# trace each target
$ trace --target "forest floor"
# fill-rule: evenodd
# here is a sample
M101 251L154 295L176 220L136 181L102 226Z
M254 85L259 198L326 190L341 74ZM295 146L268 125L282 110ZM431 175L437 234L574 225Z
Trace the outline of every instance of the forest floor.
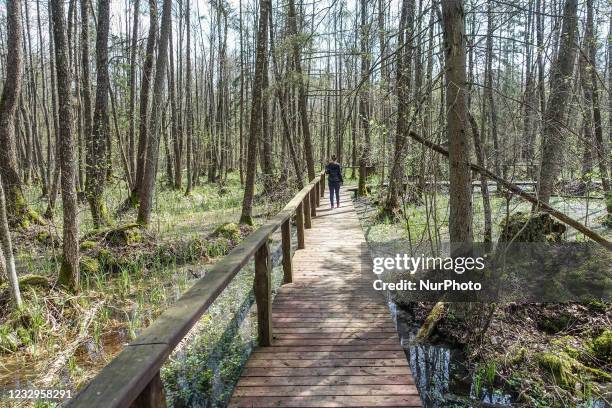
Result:
M155 203L152 227L145 232L131 225L136 216L133 210L115 218L112 227L94 231L87 205L83 203L80 210L81 290L78 294L69 294L56 285L61 250L58 237L61 233L61 208L57 209L54 221L44 226L31 226L14 234L17 267L26 308L22 313L11 309L8 287L0 287L0 387L31 386L60 387L74 391L87 382L133 338L171 304L215 263L252 231L253 227L238 226L243 192L237 174L232 173L226 183L221 184L203 184L196 187L188 198L183 192L161 187ZM224 376L233 377L252 342L249 328L243 336L235 336L251 305L252 272L246 267L210 308L190 337L190 345L181 345L162 372L170 397L191 400L180 383L192 382L193 393L205 398L215 394L215 398L225 399L228 391L219 388ZM292 188L286 188L273 197L257 197L254 209L255 228L276 212L293 194ZM227 358L214 369L190 371L187 359L208 360L221 349ZM107 191L107 205L110 214L114 214L126 197L124 186L110 185ZM29 197L34 209L42 213L46 203L38 197Z
M426 348L407 346L407 353L420 353L409 357L413 361L436 354L435 358L425 370L416 366L416 376L423 375L434 376L433 382L445 382L445 386L437 386L428 379L416 378L417 383L426 382L431 394L422 396L428 407L492 406L484 403L505 405L508 401L503 399L485 399L485 391L499 388L508 393L513 402L531 407L608 407L612 399L612 304L597 302L585 304L570 303L554 304L504 304L482 305L484 315L491 313L487 323L459 318L449 304L438 310L440 319ZM402 218L397 222L391 222L378 216L379 191L375 189L369 197L356 199L356 206L373 256L388 256L390 250L419 254L430 254L435 246L432 242L448 242L447 220L448 200L446 195L429 196L422 205L405 205ZM612 238L612 230L601 225L601 216L606 213L603 200L592 200L587 211L586 199L555 197L552 204L558 209L583 222L588 219L589 226L608 238ZM432 311L435 304L411 301L410 296L395 292L392 299L398 308L398 321L414 330L411 340ZM466 366L467 388L462 396L451 396L452 392L448 385L448 372L440 372L443 360L456 354L451 351L459 351L460 361L450 361ZM501 221L507 213L528 212L531 207L514 198L492 197L494 242L499 238ZM480 194L474 194L475 240L482 236L483 225ZM569 229L563 239L580 241L584 237ZM436 346L442 346L449 353L442 355L432 353ZM486 331L473 330L480 325L486 325Z

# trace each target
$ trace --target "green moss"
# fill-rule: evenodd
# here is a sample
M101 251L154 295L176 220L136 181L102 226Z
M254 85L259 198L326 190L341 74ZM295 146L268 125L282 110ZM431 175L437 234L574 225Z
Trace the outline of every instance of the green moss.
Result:
M592 348L593 352L597 358L603 361L612 362L612 331L607 329L604 332L593 340L591 348Z
M29 274L31 275L26 275L19 277L19 283L20 287L24 288L26 286L38 286L45 287L49 286L49 281L47 277L39 275Z
M536 355L537 362L542 369L551 375L556 383L563 388L572 388L576 382L576 377L573 373L573 369L575 360L565 353L564 352L558 353L552 353L544 352Z
M241 234L240 227L235 223L224 223L217 227L213 233L213 237L222 237L226 238L235 242L239 240Z
M82 251L86 251L95 249L98 245L98 243L94 241L86 240L80 244L80 250Z
M515 365L521 363L526 360L527 353L527 349L524 347L520 347L511 351L511 352L508 359L510 364Z
M416 342L425 342L430 337L434 330L437 324L442 318L445 312L445 308L444 303L438 301L429 313L425 321L419 330L416 336Z
M91 256L82 255L79 260L79 265L80 271L84 274L88 275L92 275L97 273L101 271L100 263L98 259L90 257Z
M529 213L517 212L501 220L500 227L501 232L499 242L507 242L511 241L518 242L556 242L561 240L562 236L566 229L566 226L556 221L547 213Z

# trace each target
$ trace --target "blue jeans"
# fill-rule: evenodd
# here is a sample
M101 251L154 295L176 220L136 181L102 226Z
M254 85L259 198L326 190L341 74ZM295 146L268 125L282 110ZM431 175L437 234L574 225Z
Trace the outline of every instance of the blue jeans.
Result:
M329 189L330 202L333 207L334 204L334 195L336 198L336 204L339 205L340 199L340 182L330 182L328 183Z

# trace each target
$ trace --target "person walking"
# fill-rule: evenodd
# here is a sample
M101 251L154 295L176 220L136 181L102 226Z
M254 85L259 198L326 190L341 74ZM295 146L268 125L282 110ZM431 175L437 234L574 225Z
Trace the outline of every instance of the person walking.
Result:
M336 203L336 208L340 208L340 187L343 182L342 171L341 165L338 163L335 155L332 155L331 160L325 167L325 171L328 176L328 183L330 194L330 198L331 208L334 209L334 196Z

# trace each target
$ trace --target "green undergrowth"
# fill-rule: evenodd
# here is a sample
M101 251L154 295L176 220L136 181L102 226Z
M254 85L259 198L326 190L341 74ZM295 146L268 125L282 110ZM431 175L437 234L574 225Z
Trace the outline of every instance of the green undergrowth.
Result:
M52 375L54 384L75 390L87 382L132 339L198 279L205 275L210 266L238 245L255 227L237 225L243 191L236 173L232 173L226 183L196 185L191 196L185 197L182 192L160 187L154 207L154 219L149 230L132 223L136 213L129 212L109 226L93 230L87 205L81 207L80 260L81 277L79 294L67 293L56 284L61 258L61 207L47 225L15 231L16 259L26 314L17 315L12 313L10 293L6 284L0 285L0 387L14 385L16 381L32 381L33 385L45 374ZM240 369L242 356L246 355L238 339L231 339L226 334L221 347L235 350L224 363L227 378ZM254 219L257 226L285 203L258 198L254 208ZM109 214L114 214L124 198L118 185L109 185L106 197ZM232 286L221 295L233 297L241 284L232 282ZM45 368L55 363L61 369L56 373L47 373ZM70 355L60 362L56 361L61 350L68 350ZM46 202L31 200L33 208L44 208ZM217 302L208 313L214 317L220 307ZM252 287L252 276L242 282L246 289Z
M166 393L166 398L170 407L200 406L221 407L226 406L244 365L252 349L256 343L257 331L257 322L254 304L253 285L254 273L251 265L242 269L210 307L195 327L186 345L176 350L161 370ZM273 270L273 288L280 286L282 279L282 269L277 265Z

